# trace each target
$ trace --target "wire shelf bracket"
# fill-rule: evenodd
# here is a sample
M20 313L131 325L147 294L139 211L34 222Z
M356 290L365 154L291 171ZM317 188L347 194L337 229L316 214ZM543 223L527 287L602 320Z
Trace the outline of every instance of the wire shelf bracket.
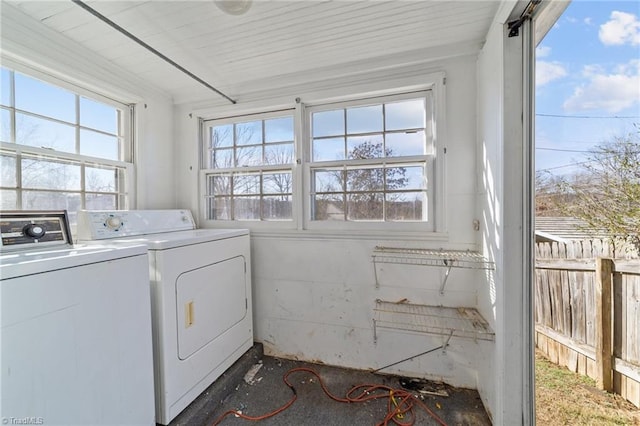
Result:
M451 338L456 337L491 341L495 341L495 334L486 321L475 308L465 307L448 307L384 301L379 299L375 303L373 324L374 344L378 340L378 329L385 329L414 332L436 335L447 337L442 347L447 347Z
M495 270L495 264L483 257L480 253L472 251L440 250L436 250L416 248L402 248L394 247L376 246L372 255L376 288L380 287L377 264L383 263L413 265L425 266L446 267L445 275L439 289L440 295L444 294L445 287L452 268L476 269Z

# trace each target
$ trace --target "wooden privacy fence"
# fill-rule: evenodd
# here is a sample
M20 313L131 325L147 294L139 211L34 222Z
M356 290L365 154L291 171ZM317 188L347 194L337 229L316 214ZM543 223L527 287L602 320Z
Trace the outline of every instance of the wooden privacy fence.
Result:
M571 370L594 378L601 389L619 394L640 408L640 259L612 259L605 257L613 254L608 244L585 242L566 243L536 243L535 305L536 345L552 362L565 366Z

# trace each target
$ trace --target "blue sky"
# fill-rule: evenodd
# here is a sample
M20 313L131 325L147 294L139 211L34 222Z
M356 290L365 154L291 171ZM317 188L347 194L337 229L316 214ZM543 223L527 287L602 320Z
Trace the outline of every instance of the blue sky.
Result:
M634 131L634 123L640 123L640 1L608 1L574 0L536 49L536 170L547 170L555 175L570 174L578 170L575 164L585 160L586 151L615 137L621 137Z

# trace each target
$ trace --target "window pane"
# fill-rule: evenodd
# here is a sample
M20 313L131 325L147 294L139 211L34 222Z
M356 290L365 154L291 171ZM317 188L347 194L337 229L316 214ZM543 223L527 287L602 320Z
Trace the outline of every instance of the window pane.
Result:
M292 173L263 173L263 194L292 194Z
M379 132L383 130L383 122L382 105L373 105L375 106L370 106L347 109L347 134Z
M312 197L313 205L313 220L345 221L344 210L344 197L340 194L318 194Z
M115 107L108 105L82 97L80 97L80 124L83 126L118 135L118 111Z
M284 117L264 121L265 127L265 143L275 142L294 141L294 128L293 117Z
M231 176L208 176L208 195L231 195Z
M22 159L22 188L46 189L69 190L80 190L80 165L68 164L60 162L32 159Z
M260 194L260 175L253 175L247 174L245 175L235 175L233 179L234 184L233 187L233 194Z
M230 168L234 166L233 155L233 148L227 149L214 150L212 154L212 168Z
M359 220L383 220L383 209L384 193L363 193L361 194L347 194L348 206L348 220L358 221Z
M418 166L409 166L405 167L395 167L386 169L386 190L411 189L421 190L426 188L426 178L424 174L424 167Z
M69 212L75 212L81 208L80 194L76 193L46 192L47 191L22 191L22 208L28 210L66 210Z
M12 190L0 190L0 208L4 210L14 210L18 208L17 203L17 192Z
M276 145L266 145L264 148L264 164L274 165L277 164L292 164L294 159L293 144L278 144Z
M234 197L234 220L260 220L260 197L256 196L250 197Z
M10 111L4 109L0 109L0 140L4 142L11 142L11 116Z
M119 160L119 142L117 136L110 136L92 131L81 129L80 132L80 154L95 157L113 160Z
M255 121L253 122L240 123L236 124L236 128L235 141L236 145L241 145L262 144L262 121Z
M85 208L89 210L112 210L117 209L117 196L109 194L87 194L85 200Z
M424 128L426 123L425 102L423 99L417 99L415 100L410 100L385 104L385 111L386 131L417 128Z
M11 86L10 71L2 67L0 77L0 104L7 106L11 106Z
M287 220L292 218L292 198L289 194L288 196L264 196L262 199L262 204L263 220Z
M383 140L382 135L368 135L370 136L347 137L348 159L362 159L379 158L384 156L383 149Z
M229 125L216 126L211 129L211 148L229 147L233 146L233 124L227 124Z
M314 173L315 191L316 193L325 192L343 192L344 175L344 171L340 170L318 170L313 172Z
M388 193L386 196L386 208L387 220L394 221L418 221L423 220L423 210L426 206L426 194L423 192L411 192L407 193Z
M345 159L345 141L343 137L339 138L313 139L313 161L328 161Z
M57 151L74 153L76 152L75 141L75 127L23 114L16 113L16 143L24 145L47 148Z
M216 220L231 220L232 217L231 212L231 197L216 197L209 199L209 209L210 215L209 219Z
M1 168L0 173L0 186L5 187L17 187L16 168L16 158L12 156L2 155L0 158L0 164Z
M313 113L312 118L313 137L332 136L345 135L344 110L340 108L339 110L327 111Z
M16 108L41 115L54 118L72 123L76 123L76 116L75 95L65 90L48 84L35 79L30 78L19 73L15 73L15 98Z
M364 169L347 170L347 191L351 192L358 191L375 191L382 190L384 186L384 168L368 168Z
M262 146L252 146L250 147L244 147L236 149L236 166L238 167L259 165L262 164Z
M102 168L86 167L85 170L85 190L95 192L116 192L117 186L117 169L106 169Z
M395 156L424 155L426 154L425 150L426 144L424 131L415 131L413 132L391 133L386 134L386 151L387 157Z

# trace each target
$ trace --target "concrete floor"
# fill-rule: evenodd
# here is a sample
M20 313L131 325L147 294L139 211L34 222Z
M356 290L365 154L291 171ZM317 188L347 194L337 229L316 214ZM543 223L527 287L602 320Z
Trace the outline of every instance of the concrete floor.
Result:
M310 368L319 374L329 391L342 399L352 387L362 384L380 384L402 390L401 378L394 376L275 358L262 355L262 345L256 345L173 421L170 425L210 426L227 410L239 410L248 416L259 416L277 409L291 399L292 391L283 381L283 376L292 368ZM256 422L229 415L220 422L221 426L245 425L276 426L374 426L383 422L387 413L388 392L384 392L385 398L363 402L344 403L333 401L322 390L317 378L303 370L290 373L289 380L297 394L297 399L290 407L273 417ZM455 388L431 382L426 384L420 382L418 388L432 393L411 391L447 425L492 425L476 390ZM418 406L414 406L415 425L436 425L441 424ZM261 363L251 385L243 379L251 367ZM408 422L408 414L398 422ZM433 392L447 395L434 395Z

